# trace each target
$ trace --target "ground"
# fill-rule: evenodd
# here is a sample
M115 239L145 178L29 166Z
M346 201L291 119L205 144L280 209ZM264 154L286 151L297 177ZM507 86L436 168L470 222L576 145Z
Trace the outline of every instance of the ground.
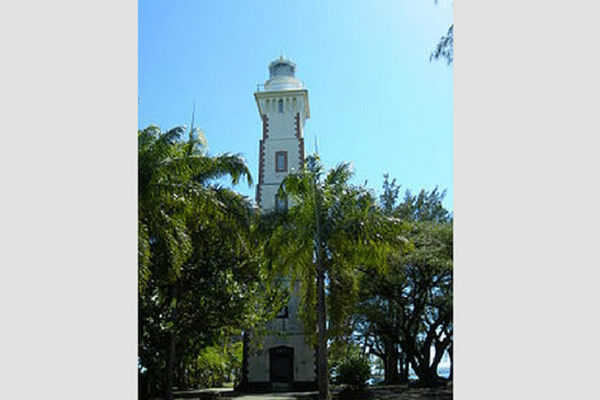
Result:
M392 385L369 387L366 394L361 394L340 396L341 387L333 387L332 392L333 400L367 400L452 400L452 383L447 386L432 388L422 388L410 387L407 385ZM254 394L240 394L228 388L221 389L210 389L198 391L178 392L175 393L175 399L192 399L211 400L215 399L250 400L309 400L316 399L316 392L300 393L276 393Z

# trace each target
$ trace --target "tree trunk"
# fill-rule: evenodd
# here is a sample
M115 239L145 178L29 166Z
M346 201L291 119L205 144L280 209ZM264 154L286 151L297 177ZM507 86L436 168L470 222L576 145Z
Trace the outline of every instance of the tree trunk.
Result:
M166 400L173 400L173 394L172 390L173 384L174 357L175 351L175 337L174 328L173 326L169 334L169 343L170 343L169 347L167 363L166 370Z
M239 390L244 391L248 390L248 372L249 354L250 338L250 334L248 330L244 330L243 335L243 355L241 371L241 375L239 385Z
M176 309L176 305L171 312L170 321L172 325L169 334L169 343L168 356L166 370L166 400L173 400L173 377L175 356L176 344L175 331ZM176 298L177 294L177 288L175 283L171 290L172 299Z
M430 366L430 368L432 371L436 380L439 380L439 376L437 371L438 367L443 355L443 351L439 352L436 348L436 353L432 362Z
M317 272L317 327L317 380L319 395L319 400L330 400L329 384L327 362L327 346L326 323L325 281L325 273L322 261L318 255L316 264Z
M399 379L398 370L398 351L396 346L389 337L385 337L385 351L386 355L385 372L384 378L386 383L390 384L394 384L398 383Z
M408 358L407 358L405 353L402 351L400 354L400 374L399 379L400 383L404 383L408 382L409 368Z
M453 379L453 369L452 348L452 344L451 344L448 349L449 358L450 360L449 379L451 382Z

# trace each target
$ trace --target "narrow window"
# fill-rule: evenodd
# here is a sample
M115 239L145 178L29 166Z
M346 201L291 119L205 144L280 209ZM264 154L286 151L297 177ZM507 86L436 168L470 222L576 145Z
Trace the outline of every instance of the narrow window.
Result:
M287 210L288 206L287 198L280 198L277 194L275 197L275 210L278 212L282 212Z
M279 313L276 317L277 318L289 318L289 311L288 306L285 306Z
M283 113L284 111L284 104L283 99L279 99L278 104L278 109L279 113Z
M287 172L287 152L285 151L278 151L280 152L276 152L276 172Z

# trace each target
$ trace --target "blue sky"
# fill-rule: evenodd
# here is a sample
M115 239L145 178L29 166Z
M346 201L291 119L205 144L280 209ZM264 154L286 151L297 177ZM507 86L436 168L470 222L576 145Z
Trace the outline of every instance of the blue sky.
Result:
M442 1L435 5L433 0L375 1L316 1L288 2L264 0L252 1L142 1L138 2L139 129L155 123L165 130L177 125L189 124L194 102L196 111L196 125L203 129L212 155L227 152L240 153L248 162L253 178L257 179L258 142L261 135L261 124L253 95L257 85L268 79L268 64L282 53L297 64L297 75L309 90L310 117L305 126L306 154L314 153L316 137L320 155L325 165L330 167L342 161L353 162L356 183L367 181L369 187L380 193L384 174L388 173L405 189L447 189L445 207L453 211L453 69L442 62L429 62L429 54L453 21L452 2ZM255 191L244 184L235 188L253 199Z

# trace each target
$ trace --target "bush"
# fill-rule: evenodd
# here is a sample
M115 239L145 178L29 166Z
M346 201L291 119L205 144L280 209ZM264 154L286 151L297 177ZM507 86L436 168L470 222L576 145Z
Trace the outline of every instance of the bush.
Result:
M366 388L367 382L371 375L371 367L370 363L366 358L358 357L353 357L344 361L338 366L337 371L336 382L339 384L344 384L349 386L353 390L362 390Z

